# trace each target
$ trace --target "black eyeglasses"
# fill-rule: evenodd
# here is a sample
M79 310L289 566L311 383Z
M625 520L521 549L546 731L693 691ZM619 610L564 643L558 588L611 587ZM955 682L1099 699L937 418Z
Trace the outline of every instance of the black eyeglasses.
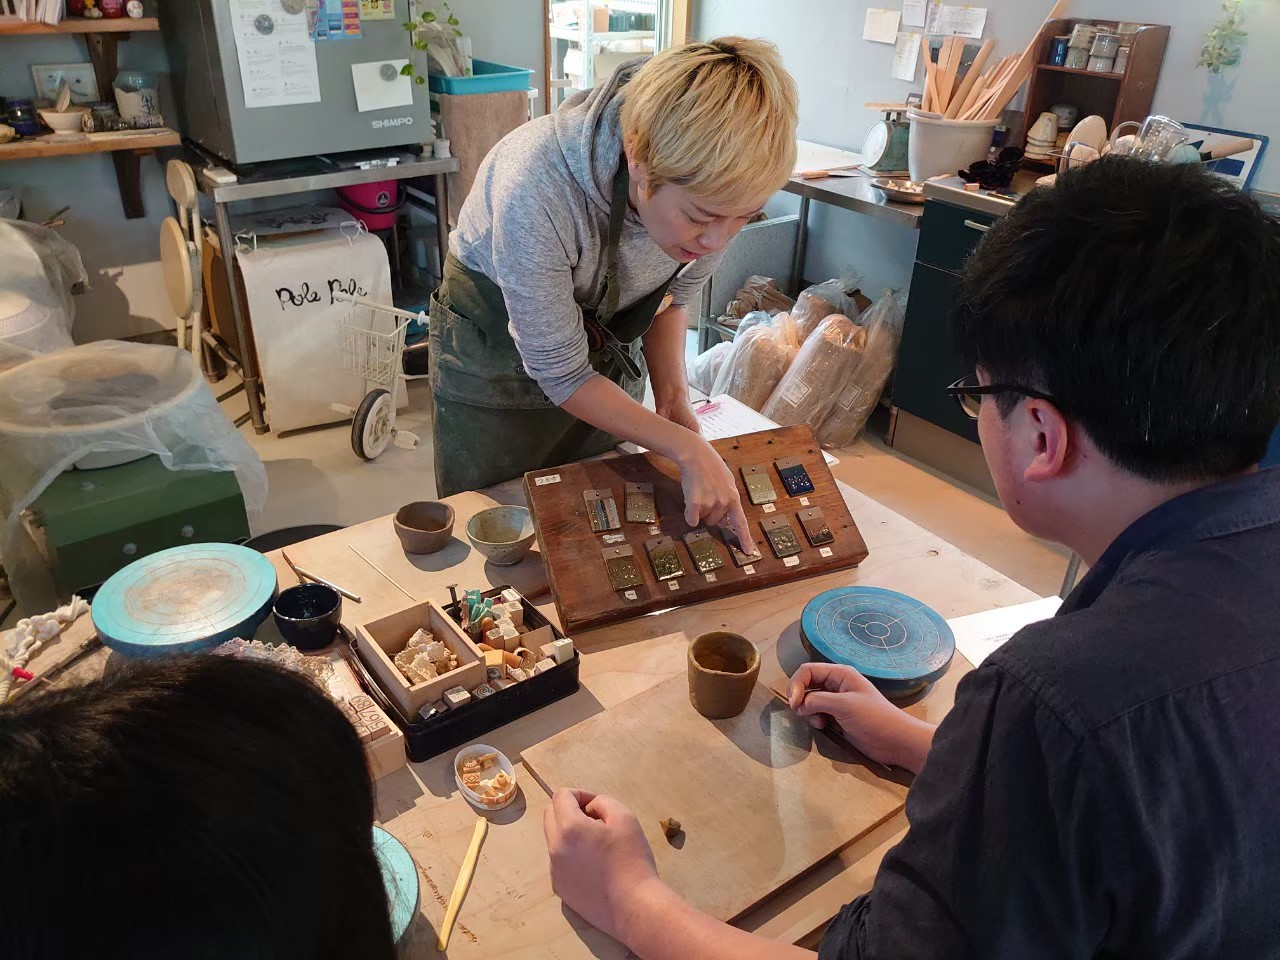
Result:
M1061 403L1052 396L1029 388L1014 384L981 384L976 374L971 374L959 379L945 389L954 398L964 413L972 419L978 420L983 396L1012 393L1053 403L1061 409Z

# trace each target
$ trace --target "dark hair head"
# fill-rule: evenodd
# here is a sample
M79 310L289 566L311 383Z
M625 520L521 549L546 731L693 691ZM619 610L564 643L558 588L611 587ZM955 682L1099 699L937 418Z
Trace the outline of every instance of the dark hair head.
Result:
M1053 187L1034 190L990 229L967 265L954 326L955 340L969 362L984 369L992 382L1030 387L1049 393L1115 465L1160 483L1217 478L1238 472L1259 461L1280 416L1280 224L1266 216L1253 199L1195 165L1157 164L1122 158L1105 158L1060 176ZM999 397L1004 416L1018 403L1016 396Z
M394 952L384 888L372 842L373 799L362 749L351 726L327 697L304 678L264 663L207 656L133 664L102 680L71 690L33 693L0 709L0 953L7 960L67 957L248 960L287 958L391 958Z

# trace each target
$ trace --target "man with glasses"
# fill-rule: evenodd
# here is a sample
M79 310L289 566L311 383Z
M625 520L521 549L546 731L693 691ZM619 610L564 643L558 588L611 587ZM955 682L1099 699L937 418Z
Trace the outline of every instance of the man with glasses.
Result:
M792 680L791 704L816 726L833 722L871 758L918 772L907 801L909 833L885 858L871 891L844 909L822 941L821 960L864 958L1280 957L1280 698L1280 471L1255 468L1280 417L1280 228L1252 199L1198 168L1103 158L1028 196L992 227L967 266L954 332L976 374L948 388L977 423L986 459L1006 509L1023 530L1070 547L1091 566L1055 618L1025 628L959 683L954 708L937 730L899 711L852 669L806 664ZM771 958L805 954L749 935L697 913L661 883L635 817L610 798L560 790L546 818L554 887L568 904L644 958Z

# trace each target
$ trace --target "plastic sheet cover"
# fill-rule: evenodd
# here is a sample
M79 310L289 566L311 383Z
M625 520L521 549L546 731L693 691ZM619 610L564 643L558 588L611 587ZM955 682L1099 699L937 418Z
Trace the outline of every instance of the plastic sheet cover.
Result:
M0 555L9 573L15 597L24 610L41 610L55 607L52 579L36 545L22 521L22 513L58 475L93 455L116 455L117 463L129 458L129 452L157 455L169 470L234 470L251 517L262 510L267 496L267 479L262 461L221 410L190 354L174 347L102 341L35 358L0 375Z
M73 287L87 283L87 276L77 248L51 229L23 221L0 219L0 372L38 355L72 347L71 329L74 317Z

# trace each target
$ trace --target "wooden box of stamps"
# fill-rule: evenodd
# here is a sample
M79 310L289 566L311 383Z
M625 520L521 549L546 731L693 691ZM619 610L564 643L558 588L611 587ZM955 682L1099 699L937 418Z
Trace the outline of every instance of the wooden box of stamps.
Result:
M683 497L677 465L654 452L592 460L525 474L524 486L560 619L570 633L632 618L650 612L754 590L855 566L868 556L867 548L810 427L802 424L711 442L735 477L749 526L750 556L739 551L723 530L690 526L685 522Z
M485 669L481 652L450 616L436 602L428 600L355 628L361 642L357 653L390 698L404 712L413 717L426 704L440 700L446 690L458 686L470 689L485 681ZM412 681L394 660L418 630L425 630L434 640L442 642L457 659L458 666L427 680Z
M571 658L483 698L473 697L461 707L432 712L425 718L422 709L406 710L388 698L380 674L376 676L368 665L376 660L365 651L375 642L361 629L353 642L357 672L366 690L404 734L406 751L411 762L420 762L474 740L510 722L575 693L579 688L580 655L575 649ZM564 635L529 602L522 598L524 620L531 634L541 634L544 628L553 641L565 639ZM459 602L440 607L460 631L461 611ZM483 667L474 683L460 684L470 691L486 681ZM497 598L510 587L500 587L484 592L483 596Z

